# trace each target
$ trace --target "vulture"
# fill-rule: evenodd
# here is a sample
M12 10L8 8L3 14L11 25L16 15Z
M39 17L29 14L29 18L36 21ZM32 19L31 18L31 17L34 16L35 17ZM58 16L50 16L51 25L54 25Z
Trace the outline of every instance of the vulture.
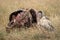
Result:
M37 18L37 23L38 27L41 27L48 31L52 31L51 32L55 30L55 29L52 24L48 17L45 16L44 12L40 11L38 11Z

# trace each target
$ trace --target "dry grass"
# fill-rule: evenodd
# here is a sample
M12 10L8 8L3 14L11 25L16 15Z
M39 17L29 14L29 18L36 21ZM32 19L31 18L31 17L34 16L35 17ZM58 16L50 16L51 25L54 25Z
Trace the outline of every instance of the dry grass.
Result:
M0 0L0 40L60 40L60 0ZM43 33L42 35L42 31L37 30L39 29L33 28L35 29L31 28L30 28L26 30L22 28L21 32L20 30L19 32L17 29L9 34L7 32L6 34L5 27L7 26L9 14L14 11L17 10L21 9L19 8L33 8L39 10L43 10L45 12L46 16L48 16L52 22L53 25L56 29L55 39L53 36L49 39L47 38L42 37L46 34ZM52 35L51 33L50 35Z

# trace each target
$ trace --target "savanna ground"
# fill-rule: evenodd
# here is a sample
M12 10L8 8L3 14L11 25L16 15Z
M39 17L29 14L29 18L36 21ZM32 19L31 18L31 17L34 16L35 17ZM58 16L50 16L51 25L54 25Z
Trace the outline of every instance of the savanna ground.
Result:
M0 40L60 40L60 0L0 0ZM16 29L12 32L8 34L7 32L6 34L5 27L7 26L9 14L14 11L19 10L21 8L32 8L38 10L43 10L46 15L47 17L48 15L48 19L49 17L53 25L56 29L55 33L54 35L50 33L51 37L52 38L48 38L50 39L44 37L45 34L43 33L42 35L42 31L39 30L35 28L30 28L25 30L24 28L20 28L22 29L19 31ZM52 35L53 35L53 36L52 37ZM55 38L54 36L55 35Z

